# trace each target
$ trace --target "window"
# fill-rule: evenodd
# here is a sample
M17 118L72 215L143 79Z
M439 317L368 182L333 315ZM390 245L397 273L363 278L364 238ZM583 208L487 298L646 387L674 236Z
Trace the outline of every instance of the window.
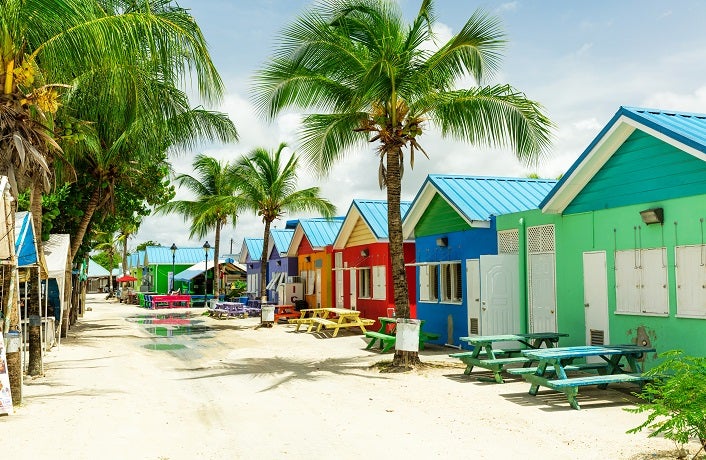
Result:
M677 290L677 316L683 317L700 318L706 318L706 245L697 245L693 246L677 246L675 249L675 266Z
M247 277L248 292L251 293L257 294L259 291L259 275L257 274L248 274Z
M429 301L433 302L438 301L438 271L439 267L436 263L431 265L419 265L419 297L420 301Z
M461 262L450 262L448 263L441 263L440 267L441 271L441 291L442 289L441 300L444 302L461 302L462 298L461 290L462 291Z
M669 315L669 309L666 254L666 248L654 248L616 251L615 256L616 308L616 313L664 315Z
M386 299L386 270L384 265L380 265L372 267L373 281L373 292L372 298L382 300Z
M361 268L358 270L359 276L359 298L371 298L371 270L368 266L367 268Z

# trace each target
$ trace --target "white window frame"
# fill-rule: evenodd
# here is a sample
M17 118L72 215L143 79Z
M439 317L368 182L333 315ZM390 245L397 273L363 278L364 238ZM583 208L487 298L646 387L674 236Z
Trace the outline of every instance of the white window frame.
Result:
M358 273L358 298L362 298L367 299L371 298L372 290L372 272L371 267L361 267L357 269Z
M462 278L461 261L449 261L447 262L441 262L439 267L441 280L440 287L440 294L441 302L448 303L462 303Z
M418 278L419 296L420 301L433 303L439 301L439 288L438 279L439 263L431 263L427 264L419 265L419 274Z
M378 265L372 267L372 298L378 300L382 300L386 299L386 265Z

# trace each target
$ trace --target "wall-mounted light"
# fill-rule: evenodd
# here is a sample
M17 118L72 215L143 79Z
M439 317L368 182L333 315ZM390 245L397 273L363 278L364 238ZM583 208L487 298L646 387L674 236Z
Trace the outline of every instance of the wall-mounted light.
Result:
M664 217L663 208L654 208L641 211L640 212L641 217L643 222L647 225L657 223L662 224L664 221Z
M368 257L369 255L369 251L366 247L365 249L362 249L360 253L361 257Z
M443 236L445 237L440 237L436 239L436 245L440 247L447 247L448 245L448 237Z
M311 261L311 257L307 255L306 257L305 255L305 260L306 262L310 262Z

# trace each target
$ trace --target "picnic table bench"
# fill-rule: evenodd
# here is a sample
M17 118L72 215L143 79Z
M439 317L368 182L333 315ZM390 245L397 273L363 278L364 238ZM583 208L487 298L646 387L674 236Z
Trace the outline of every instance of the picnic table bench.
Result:
M307 333L314 331L319 332L323 329L333 329L332 337L336 337L341 328L353 328L358 327L364 334L366 331L365 327L374 324L374 320L365 318L360 318L360 312L356 310L337 308L315 308L313 309L303 309L299 311L300 317L289 319L289 323L297 325L296 330L297 332L302 325L308 325Z
M372 349L377 342L382 353L384 353L394 348L396 343L395 329L397 318L389 317L378 317L381 326L378 331L369 331L365 332L366 337L373 339L366 345L366 349ZM424 351L425 343L431 340L436 340L440 337L439 334L423 331L424 320L420 320L419 349Z
M296 319L300 317L300 312L296 310L295 306L287 304L288 305L276 305L274 314L275 322L278 322L281 318L290 319Z
M643 375L638 360L643 354L656 351L655 349L633 345L610 345L606 346L584 346L534 350L526 350L522 353L529 358L538 362L535 372L523 374L523 378L531 383L529 394L535 397L541 385L565 394L571 407L575 409L581 409L577 400L578 389L583 386L595 385L604 390L608 384L629 382L636 383L641 386L652 377ZM603 358L603 368L598 375L570 377L565 373L573 369L572 360L596 356ZM622 360L626 361L630 372L625 372ZM591 366L591 362L583 366Z
M152 309L161 308L175 308L190 307L190 300L191 300L189 295L153 295L150 297L151 307Z
M468 343L474 347L470 354L468 352L452 354L449 356L459 358L466 366L464 375L470 375L474 367L481 367L492 371L494 375L494 381L498 383L504 383L501 373L508 364L522 364L528 368L532 360L522 354L526 346L530 349L537 349L543 346L550 348L554 347L560 337L565 337L569 334L554 332L540 332L538 333L529 333L502 335L461 337L460 340ZM522 346L515 348L494 349L494 343L517 342Z

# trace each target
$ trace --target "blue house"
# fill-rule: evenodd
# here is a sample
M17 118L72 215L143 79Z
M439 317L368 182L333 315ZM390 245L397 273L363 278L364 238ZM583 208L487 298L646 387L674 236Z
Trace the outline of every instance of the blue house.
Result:
M511 235L497 234L495 220L496 215L536 208L555 184L555 180L447 175L429 175L418 192L403 222L403 237L415 239L415 256L417 301L417 317L425 321L424 329L441 334L437 343L460 346L459 337L477 334L513 333L519 331L519 313L495 318L481 315L482 303L486 295L497 301L504 299L509 309L517 310L517 292L518 249Z
M285 297L284 287L287 283L288 276L298 276L298 260L296 255L290 256L287 252L294 234L294 229L271 229L268 247L268 271L269 281L267 285L268 301L278 303L287 303L291 300Z
M264 241L264 238L244 238L239 260L240 263L246 265L247 283L247 288L246 293L252 298L259 297L262 253Z

